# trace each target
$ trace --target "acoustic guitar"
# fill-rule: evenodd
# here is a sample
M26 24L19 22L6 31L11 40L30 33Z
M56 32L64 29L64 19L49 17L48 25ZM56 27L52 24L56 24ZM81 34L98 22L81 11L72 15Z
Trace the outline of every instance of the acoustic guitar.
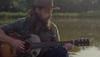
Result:
M47 48L58 47L56 46L60 47L58 46L63 46L65 42L66 43L70 43L76 46L89 46L90 44L90 43L89 39L79 39L67 41L55 42L41 42L40 38L36 35L31 34L30 37L24 40L25 42L25 52L24 52L26 55L23 56L27 56L28 53L29 54L34 57L38 55L40 52L42 48ZM6 43L4 43L0 45L0 57L13 57L16 55L14 53L18 52L16 51L12 52L12 50L15 48L12 49L11 45ZM22 36L21 35L21 37L22 37Z

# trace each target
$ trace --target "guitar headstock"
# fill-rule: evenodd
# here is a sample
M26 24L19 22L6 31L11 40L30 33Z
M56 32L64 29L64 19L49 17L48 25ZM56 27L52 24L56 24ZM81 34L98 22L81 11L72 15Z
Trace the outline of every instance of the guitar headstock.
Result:
M81 39L73 40L73 44L76 46L90 46L90 40L85 38L79 38Z
M68 41L67 42L71 43L76 46L90 46L90 40L86 38L81 38L79 39Z

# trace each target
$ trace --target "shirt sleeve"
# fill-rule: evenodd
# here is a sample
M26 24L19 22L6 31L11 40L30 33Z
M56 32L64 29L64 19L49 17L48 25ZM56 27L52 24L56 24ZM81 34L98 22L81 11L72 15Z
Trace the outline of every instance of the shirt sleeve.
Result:
M15 31L18 31L16 30L20 27L21 23L20 25L21 22L18 20L9 24L7 24L0 26L1 29L7 34L11 33Z

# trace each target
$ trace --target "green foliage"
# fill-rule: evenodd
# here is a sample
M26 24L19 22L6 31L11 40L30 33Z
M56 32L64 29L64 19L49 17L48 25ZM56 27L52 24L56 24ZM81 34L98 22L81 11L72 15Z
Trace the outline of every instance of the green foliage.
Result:
M90 12L77 13L66 13L68 12L64 13L53 13L53 17L55 17L62 18L63 15L63 18L92 18L92 19L95 18L99 18L100 14L100 11L88 11ZM27 14L24 12L0 12L0 19L2 19L6 17L13 18L14 19L26 16Z
M88 11L93 10L93 11L100 10L100 6L98 5L100 5L100 1L98 0L54 0L56 6L60 7L60 9L61 7L60 12L84 12ZM0 0L0 11L15 11L13 12L20 11L24 11L31 5L33 5L31 4L35 1L33 0Z

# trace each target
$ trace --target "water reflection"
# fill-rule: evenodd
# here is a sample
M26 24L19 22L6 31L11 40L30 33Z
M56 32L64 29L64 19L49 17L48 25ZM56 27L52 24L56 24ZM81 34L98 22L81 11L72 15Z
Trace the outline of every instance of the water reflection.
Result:
M84 49L76 53L77 54L72 56L74 57L100 57L100 49L97 47L90 47L85 49Z

